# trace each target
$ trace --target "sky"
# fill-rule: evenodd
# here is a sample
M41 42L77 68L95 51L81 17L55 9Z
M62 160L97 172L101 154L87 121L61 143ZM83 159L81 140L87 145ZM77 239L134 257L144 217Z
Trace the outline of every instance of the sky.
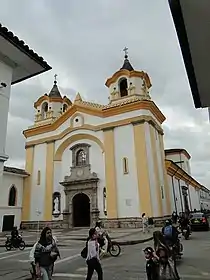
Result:
M129 58L131 63L136 70L142 70L148 73L152 82L151 97L167 118L163 125L164 131L165 148L184 148L192 155L191 164L192 175L201 183L209 187L210 171L209 167L210 151L210 126L206 109L195 109L178 41L169 8L167 0L134 0L130 1L120 0L93 0L89 1L81 0L64 0L60 1L46 0L33 1L23 0L0 0L1 7L0 12L0 22L26 43L52 66L52 70L13 86L12 87L9 113L6 151L10 158L5 164L23 168L25 153L24 147L25 141L22 131L33 124L35 114L33 104L43 93L48 93L52 87L55 72L58 76L58 85L61 93L73 99L78 91L84 99L104 104L108 103L108 90L105 86L105 81L123 65L123 47L128 47Z

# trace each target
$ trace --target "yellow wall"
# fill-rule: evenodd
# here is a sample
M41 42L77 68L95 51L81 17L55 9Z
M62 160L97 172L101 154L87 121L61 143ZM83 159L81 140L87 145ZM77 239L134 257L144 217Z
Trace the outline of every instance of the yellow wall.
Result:
M46 221L50 221L52 218L52 210L53 212L52 205L53 186L54 176L54 142L51 142L47 143L46 165L46 178L45 195L44 206L45 204L44 215L44 220Z
M136 160L137 175L138 183L139 198L140 204L140 209L139 209L141 214L145 212L147 216L151 216L153 215L151 198L150 191L149 173L148 168L148 161L146 149L145 128L145 127L144 123L137 123L133 125L134 135L135 154Z
M156 217L157 216L163 216L163 209L161 193L161 184L159 171L157 150L156 145L156 137L155 133L156 133L154 126L153 128L152 125L149 124L150 132L151 144L152 152L152 156L154 164L154 173L155 177L156 189L158 204L158 214L154 213ZM157 134L158 136L158 131Z
M170 193L169 184L167 176L167 168L165 166L165 155L164 148L163 135L160 135L159 133L159 139L161 155L161 160L163 168L164 176L164 187L166 199L166 210L168 215L171 214L171 202Z
M113 129L109 129L104 131L104 140L105 160L105 169L106 185L107 205L107 214L108 218L116 218L118 217L117 204L117 195L116 176L115 157L114 136L114 131Z
M30 219L30 209L31 193L32 183L33 173L34 155L34 146L30 146L32 147L26 148L26 161L25 170L31 175L28 177L24 178L23 191L22 214L22 221L29 221Z

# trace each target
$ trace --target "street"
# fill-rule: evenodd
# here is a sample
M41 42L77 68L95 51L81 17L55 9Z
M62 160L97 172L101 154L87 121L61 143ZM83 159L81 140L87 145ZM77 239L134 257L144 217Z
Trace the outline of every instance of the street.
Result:
M187 280L194 279L201 280L210 278L210 267L209 263L210 259L209 251L210 245L210 232L193 232L193 233L189 241L182 240L184 247L184 255L178 266L178 268L181 278ZM102 264L104 272L104 280L113 279L117 280L132 279L145 279L145 262L142 249L152 244L152 242L147 242L142 244L127 246L122 247L122 255L116 258L107 257L102 260ZM71 241L71 244L67 247L61 247L60 249L62 258L57 261L55 269L54 280L85 279L86 273L86 268L85 261L80 256L80 252L84 245L84 242L80 241ZM6 252L4 248L0 248L0 279L5 280L26 279L30 279L29 270L29 264L28 257L30 248L26 248L24 252L16 251Z

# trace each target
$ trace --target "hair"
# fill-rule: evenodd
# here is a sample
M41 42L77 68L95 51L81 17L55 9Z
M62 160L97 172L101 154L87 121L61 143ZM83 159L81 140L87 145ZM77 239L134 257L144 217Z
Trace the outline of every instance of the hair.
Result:
M169 254L170 250L168 246L165 241L163 234L159 231L155 231L153 234L154 244L154 248L156 252L161 248L166 250L166 252L167 250Z
M92 237L96 232L95 228L91 228L89 231L89 238L93 238Z
M47 241L46 236L47 231L51 231L51 228L47 227L45 227L42 231L40 236L39 243L43 246L47 245Z
M142 218L147 214L143 213L142 216Z

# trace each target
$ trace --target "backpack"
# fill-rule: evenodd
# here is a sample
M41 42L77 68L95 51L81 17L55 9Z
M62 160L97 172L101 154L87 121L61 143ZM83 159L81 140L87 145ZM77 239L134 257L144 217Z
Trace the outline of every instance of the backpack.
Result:
M86 257L87 259L88 247L88 242L87 240L86 245L82 250L81 253L81 257L85 259Z
M167 225L164 229L164 236L168 237L172 237L172 227L170 224L168 227Z

